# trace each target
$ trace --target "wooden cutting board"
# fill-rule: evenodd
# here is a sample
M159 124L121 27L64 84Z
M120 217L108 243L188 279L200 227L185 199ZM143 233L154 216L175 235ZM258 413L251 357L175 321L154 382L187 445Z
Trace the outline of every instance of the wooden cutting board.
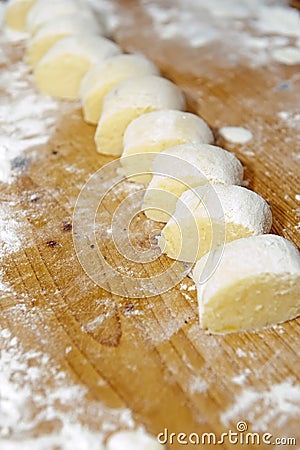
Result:
M3 243L1 308L0 325L3 331L0 340L2 350L7 352L16 336L19 348L12 356L16 362L30 351L35 352L24 374L16 363L10 370L9 377L22 385L31 364L45 371L43 378L30 379L32 393L41 395L47 405L47 392L61 388L59 373L63 373L67 384L86 388L86 393L79 403L84 412L78 420L96 431L103 431L104 440L113 429L130 427L114 416L110 408L131 409L136 426L143 424L150 433L155 435L167 428L170 433L214 432L219 435L229 429L236 431L237 422L246 421L249 431L267 432L276 437L296 437L300 446L300 406L299 319L261 331L218 336L210 335L199 329L196 293L191 279L187 278L164 294L148 298L135 299L117 296L95 285L79 264L72 241L72 215L77 196L90 175L113 159L96 153L93 138L95 128L84 123L78 103L61 102L55 117L55 127L48 142L27 150L14 160L14 176L10 183L0 183L1 206L8 230L14 232L20 243L13 249ZM245 166L248 185L270 203L274 218L272 232L286 237L299 246L299 135L299 91L300 85L299 66L286 66L270 61L264 64L249 64L249 56L235 51L234 46L226 52L216 42L194 49L178 38L162 40L142 5L134 0L120 1L114 3L122 19L113 36L125 51L141 51L158 64L164 75L180 86L187 96L190 110L202 116L214 130L217 143L236 154ZM13 73L24 55L24 41L11 41L2 34L0 47L5 55L0 73ZM245 145L231 144L220 137L219 128L228 125L245 127L253 133L253 139ZM141 213L131 230L136 244L142 249L148 246L147 236L152 228ZM51 432L58 425L41 419L26 435L33 436ZM107 217L130 190L127 186L105 204ZM67 408L67 414L78 410L78 399L75 395L67 400L61 400L58 409ZM161 258L151 267L159 272L170 263L167 258ZM122 261L117 254L110 252L111 262L122 268ZM103 234L98 236L102 245L110 249L109 237ZM245 448L240 444L234 445L225 441L223 448ZM39 411L37 403L33 401L26 410ZM127 261L123 268L128 273L133 269ZM181 445L175 443L167 448L180 449ZM255 445L251 448L268 448L265 444ZM2 241L8 238L3 227ZM3 99L12 94L2 91ZM27 73L23 76L29 80L31 75ZM190 444L184 448L196 448ZM14 431L8 431L8 438Z

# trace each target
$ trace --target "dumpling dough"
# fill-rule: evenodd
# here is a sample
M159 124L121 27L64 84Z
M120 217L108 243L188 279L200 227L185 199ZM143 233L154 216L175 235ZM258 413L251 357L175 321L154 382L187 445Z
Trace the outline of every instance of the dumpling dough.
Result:
M185 107L185 100L183 95L179 88L169 80L156 76L149 75L147 76L133 77L122 81L109 91L104 98L102 112L96 132L95 139L97 149L99 153L114 155L121 155L123 148L123 136L126 129L130 122L142 114L155 110L166 109L176 109L183 110Z
M89 7L80 0L51 0L51 4L48 0L37 0L30 10L27 15L26 22L26 30L32 35L34 35L40 27L44 25L47 22L65 15L75 14L78 16L85 14Z
M80 84L83 77L92 65L113 55L120 53L120 48L110 40L101 37L90 35L74 36L64 38L55 43L54 45L38 63L34 72L34 77L38 88L42 93L57 97L72 99L78 99Z
M163 446L157 441L157 439L141 431L121 431L111 435L107 442L106 447L107 450L162 450L166 448Z
M86 34L86 30L89 30L89 33L100 34L104 31L100 24L98 24L91 13L87 12L79 16L74 14L60 17L47 22L40 28L33 37L29 40L26 53L26 61L31 67L35 68L38 62L57 41L64 37L74 35L82 35Z
M161 173L165 175L154 175L146 191L143 204L143 208L147 217L154 220L166 223L174 212L177 200L183 192L190 188L202 185L208 182L226 184L241 184L243 177L243 167L240 161L231 153L219 147L206 144L184 144L169 148L157 155L154 161L152 168L153 174Z
M32 7L36 0L10 0L6 8L4 18L5 24L9 27L16 30L21 31L26 31L26 21L27 15L31 7Z
M134 54L124 54L110 58L89 70L83 79L81 84L80 93L84 115L84 119L88 122L93 124L97 124L99 120L102 107L103 99L110 89L121 81L130 77L146 75L159 75L159 70L152 62L142 55Z
M206 256L197 262L193 274L193 278L197 286L200 321L200 326L214 333L225 333L243 330L260 328L293 319L300 314L300 254L297 248L289 241L280 236L272 235L262 235L236 240L225 245L224 252L220 262L212 276L203 284L201 278L206 261Z
M270 231L272 220L270 208L266 201L256 193L240 186L213 184L208 184L184 192L177 202L174 214L163 229L158 243L162 251L173 259L190 262L194 262L211 250L216 249L225 242L229 242L241 238L266 233Z
M121 164L125 175L131 174L133 170L140 172L141 170L151 172L153 158L149 157L144 159L143 168L133 165L134 160L130 158L125 158L129 155L141 153L155 153L160 152L169 147L189 142L194 143L213 143L213 134L205 121L195 114L173 110L162 110L148 113L141 116L130 123L125 132L123 141L124 149L121 160ZM151 175L141 175L133 178L130 180L147 183L151 180ZM148 168L145 162L149 163Z

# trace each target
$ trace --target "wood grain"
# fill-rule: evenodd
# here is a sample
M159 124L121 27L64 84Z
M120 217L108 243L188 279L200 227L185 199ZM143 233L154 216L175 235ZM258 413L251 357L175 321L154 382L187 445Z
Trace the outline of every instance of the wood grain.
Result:
M112 159L96 153L93 138L95 128L84 123L78 105L63 103L59 124L49 143L25 154L29 164L10 185L0 184L1 202L16 201L13 211L22 226L22 245L20 250L4 257L2 262L3 280L11 289L2 292L0 326L11 330L26 349L36 349L52 356L49 364L59 366L73 382L87 387L86 404L97 402L109 408L131 408L137 423L141 423L154 435L166 428L171 432L222 432L230 427L234 430L238 420L246 420L252 432L259 421L268 423L265 431L277 436L296 436L300 443L299 424L300 414L280 413L280 407L260 402L258 410L238 411L226 427L221 414L234 405L247 388L263 395L275 385L289 380L299 384L299 319L266 330L222 336L211 336L199 329L196 295L189 278L165 294L145 299L119 297L98 287L87 276L77 260L72 241L72 215L77 196L89 176ZM273 232L288 238L299 246L299 204L295 196L299 191L299 127L283 123L277 113L281 111L295 111L299 106L299 67L287 67L273 63L251 68L241 56L237 64L226 65L226 55L220 55L215 45L194 50L178 40L162 41L157 37L151 23L137 1L119 1L118 7L124 18L113 37L127 51L142 51L162 69L164 75L178 84L187 96L190 110L202 116L214 130L217 143L234 152L245 166L249 187L261 195L270 203L274 217ZM226 125L244 126L253 132L254 139L245 146L232 145L221 139L218 129ZM7 43L5 50L13 62L23 57L23 44ZM94 429L101 429L104 423L96 423L91 412L83 420ZM162 258L155 267L159 271L168 266L168 258ZM243 386L235 383L235 377L247 373ZM148 227L142 213L136 227ZM139 234L138 245L146 247L145 235ZM100 315L103 319L96 327L90 326ZM107 211L115 206L112 200L106 207ZM178 449L183 446L175 444L168 447ZM285 420L281 423L277 418L283 414ZM223 444L225 450L233 447L229 444ZM270 408L274 408L274 414L270 419Z

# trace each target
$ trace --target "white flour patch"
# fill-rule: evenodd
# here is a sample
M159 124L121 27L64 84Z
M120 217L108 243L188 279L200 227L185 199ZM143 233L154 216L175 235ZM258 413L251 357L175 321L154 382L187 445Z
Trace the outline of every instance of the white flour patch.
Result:
M252 388L246 388L239 392L233 404L221 414L221 421L225 426L229 426L230 422L238 421L242 416L244 420L251 422L253 427L257 431L267 430L271 423L275 427L279 427L285 425L291 418L295 419L299 416L300 421L300 384L294 384L292 378L277 384L272 385L268 390L262 391L255 390Z
M300 17L297 10L284 5L278 0L273 1L267 0L226 0L222 1L216 0L175 0L170 4L151 0L142 0L145 12L151 17L155 31L162 40L179 39L193 48L201 47L216 43L222 47L228 64L231 64L239 60L241 55L254 66L268 63L272 57L271 53L279 46L289 45L295 45L293 40L299 38L300 32Z
M24 62L18 62L14 64L7 64L6 70L0 73L0 89L6 94L2 95L0 106L0 181L7 183L13 182L16 174L14 168L14 160L19 157L27 150L47 143L51 136L58 117L58 113L59 103L51 98L39 95L35 90L32 84L29 70Z
M7 329L0 329L0 370L1 374L0 395L0 448L8 450L52 450L60 448L64 450L104 450L104 441L108 435L120 429L134 429L135 425L130 411L126 409L114 410L108 409L98 402L86 402L86 388L75 384L69 379L68 375L53 364L47 354L32 350L26 352L16 337ZM85 424L89 421L94 424L89 427ZM138 428L143 433L143 427Z
M238 375L234 376L232 379L233 383L237 384L238 385L243 385L246 381L248 377L248 376L251 372L250 369L246 368L245 370Z
M227 126L223 127L219 130L219 131L222 137L228 141L228 142L240 144L245 144L250 141L253 137L252 133L248 130L242 127L238 127Z
M236 351L236 355L240 358L243 357L247 357L247 353L243 350L240 348L239 347Z
M9 254L16 252L20 249L21 245L21 223L20 218L21 212L18 216L16 214L11 206L11 204L7 202L2 202L0 205L0 259Z
M300 128L300 112L298 111L279 111L278 113L278 117L283 121L284 121L287 126L295 128Z
M207 382L205 380L198 376L192 376L190 380L189 389L191 394L202 393L206 392L209 386Z

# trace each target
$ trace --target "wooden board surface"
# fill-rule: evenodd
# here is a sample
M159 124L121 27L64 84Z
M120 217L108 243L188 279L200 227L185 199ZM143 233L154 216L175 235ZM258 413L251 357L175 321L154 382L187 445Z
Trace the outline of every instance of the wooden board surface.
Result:
M87 390L79 405L76 396L61 400L57 408L77 412L79 422L103 433L103 440L115 429L130 427L110 408L131 409L136 425L143 424L148 431L155 435L167 428L170 433L214 432L220 434L230 428L235 431L237 421L246 421L250 431L270 432L274 437L288 436L297 438L300 447L299 421L300 417L299 402L299 319L266 330L221 336L210 335L199 329L196 295L192 281L188 278L165 294L144 299L119 297L98 287L87 276L77 260L73 245L71 223L76 198L89 176L112 159L96 153L93 141L95 128L84 123L79 105L61 101L60 111L56 113L55 128L48 142L28 150L14 161L14 178L8 183L0 183L1 209L10 229L14 229L19 245L8 251L9 243L3 244L0 327L6 332L0 335L2 351L11 350L13 336L17 338L17 350L11 351L16 362L30 351L35 352L29 365L43 370L43 377L31 383L33 417L47 405L47 395L55 393L63 372L66 386L80 386ZM270 61L265 64L252 64L247 55L229 47L227 52L214 42L196 50L180 39L161 40L142 6L137 1L115 3L122 20L112 36L127 51L142 51L158 65L166 76L178 84L187 95L190 110L202 116L214 130L217 143L234 152L245 165L248 187L260 194L270 203L274 217L273 232L291 240L299 246L299 138L299 66L286 66ZM24 42L10 40L2 35L1 46L5 57L0 71L14 72L23 56ZM242 126L253 132L253 138L246 146L234 145L224 141L218 133L219 127L227 125ZM145 240L152 226L141 214L140 219L133 227L133 234L142 248L149 244ZM50 432L62 424L43 419L18 439ZM21 384L28 378L17 365L10 370L10 377ZM131 191L122 190L105 205L108 212ZM158 272L169 264L166 257L156 263ZM109 237L101 234L100 241L109 247ZM243 446L224 443L223 448L239 448ZM37 393L45 400L39 403L34 400ZM13 430L7 430L7 436L16 439ZM179 449L181 445L174 443L170 448ZM49 355L42 364L41 354ZM2 91L3 99L12 94ZM30 74L24 74L31 84ZM230 55L237 55L233 62Z

